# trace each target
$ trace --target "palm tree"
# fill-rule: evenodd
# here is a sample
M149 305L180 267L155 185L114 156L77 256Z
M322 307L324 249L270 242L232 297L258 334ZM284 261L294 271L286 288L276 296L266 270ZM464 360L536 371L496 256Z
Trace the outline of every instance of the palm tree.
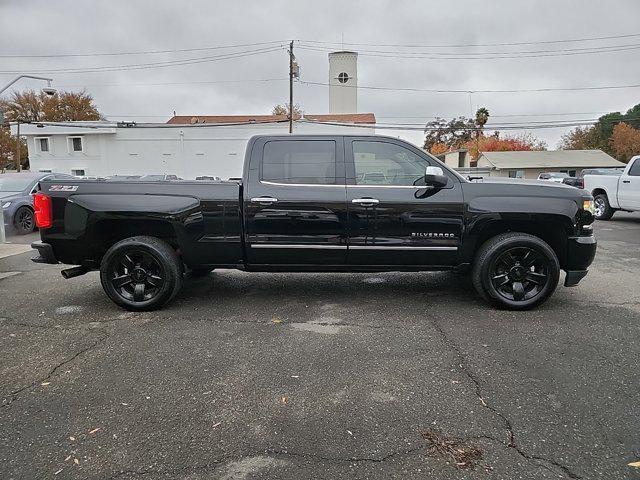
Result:
M490 114L487 108L483 107L481 107L476 111L475 118L475 123L478 127L479 131L478 132L479 135L481 133L484 127L484 126L488 121Z

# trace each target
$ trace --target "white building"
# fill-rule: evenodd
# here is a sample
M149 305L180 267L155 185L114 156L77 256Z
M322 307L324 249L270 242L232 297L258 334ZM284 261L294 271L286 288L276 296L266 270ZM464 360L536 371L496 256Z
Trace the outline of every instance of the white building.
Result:
M166 124L144 124L134 125L105 122L69 122L53 125L21 125L21 134L26 138L29 154L30 168L34 171L48 171L88 176L171 174L187 179L192 179L198 176L217 176L224 179L242 176L244 153L247 142L251 136L261 134L288 134L288 123L285 116L278 117L270 116L174 117ZM376 119L372 114L354 114L350 115L328 115L304 117L294 121L294 134L320 134L324 133L371 134L373 130L367 127L358 128L357 124L374 124ZM324 124L319 122L336 122L356 125L350 126Z
M217 176L224 179L241 176L246 144L251 136L261 134L287 134L289 126L286 115L218 116L173 116L166 124L145 124L106 122L70 122L21 125L20 134L26 138L31 171L48 171L86 176L166 174L192 179L198 176ZM376 120L372 113L357 114L357 71L357 54L350 52L337 52L329 55L329 70L337 85L331 84L329 97L331 108L330 115L306 115L294 118L293 134L373 134Z
M333 52L329 54L329 113L333 114L352 113L357 112L357 87L358 83L357 70L357 53L348 51Z

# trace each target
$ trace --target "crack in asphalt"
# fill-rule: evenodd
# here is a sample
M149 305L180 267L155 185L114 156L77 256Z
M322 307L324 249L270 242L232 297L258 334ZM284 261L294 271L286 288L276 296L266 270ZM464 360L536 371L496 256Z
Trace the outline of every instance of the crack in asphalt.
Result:
M512 448L522 457L529 461L533 460L547 463L556 467L562 471L562 473L572 479L581 479L582 477L573 472L570 468L554 460L539 456L529 454L522 449L516 442L513 426L508 417L486 401L483 397L481 384L476 376L467 365L466 359L459 346L450 339L435 317L429 314L430 322L441 337L446 346L455 353L459 360L459 367L462 372L475 386L475 394L478 398L483 406L489 410L502 421L508 433L508 442L488 436L481 437L497 441L508 448ZM540 465L556 474L557 472L544 465Z
M72 362L85 353L95 348L109 337L109 334L105 334L101 336L94 342L88 346L78 351L53 367L45 377L34 381L30 384L20 388L4 396L3 400L2 407L7 407L13 403L17 399L20 394L33 388L39 384L48 380L62 367Z
M377 463L382 463L394 457L399 456L410 455L419 451L424 450L425 446L421 446L393 451L381 457L341 457L327 456L302 452L295 452L284 449L269 449L258 452L226 457L208 463L203 465L184 467L176 469L166 470L155 470L150 468L146 468L141 470L124 470L116 473L109 477L112 480L125 476L143 476L153 474L169 474L190 473L201 471L213 470L227 463L242 460L240 459L264 455L275 457L291 457L309 459L317 462L340 463L362 463L366 462Z

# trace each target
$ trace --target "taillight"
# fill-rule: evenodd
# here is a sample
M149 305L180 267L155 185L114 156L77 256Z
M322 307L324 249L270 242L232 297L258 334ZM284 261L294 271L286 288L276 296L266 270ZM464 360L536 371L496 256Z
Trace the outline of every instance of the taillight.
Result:
M584 179L579 179L578 182L578 188L583 189L584 189Z
M53 222L52 213L52 202L50 197L42 193L37 193L34 197L34 205L36 226L41 229L46 229L51 227Z

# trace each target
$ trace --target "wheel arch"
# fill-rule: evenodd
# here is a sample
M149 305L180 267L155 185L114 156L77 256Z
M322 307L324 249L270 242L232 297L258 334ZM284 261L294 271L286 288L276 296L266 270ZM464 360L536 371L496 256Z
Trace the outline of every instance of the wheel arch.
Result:
M476 257L480 248L486 241L503 233L516 232L529 234L539 238L547 243L552 248L558 259L562 269L567 263L567 239L573 232L573 224L566 216L546 214L544 215L533 215L526 219L518 218L501 218L486 222L473 233L474 240L472 250L466 250L472 263Z

